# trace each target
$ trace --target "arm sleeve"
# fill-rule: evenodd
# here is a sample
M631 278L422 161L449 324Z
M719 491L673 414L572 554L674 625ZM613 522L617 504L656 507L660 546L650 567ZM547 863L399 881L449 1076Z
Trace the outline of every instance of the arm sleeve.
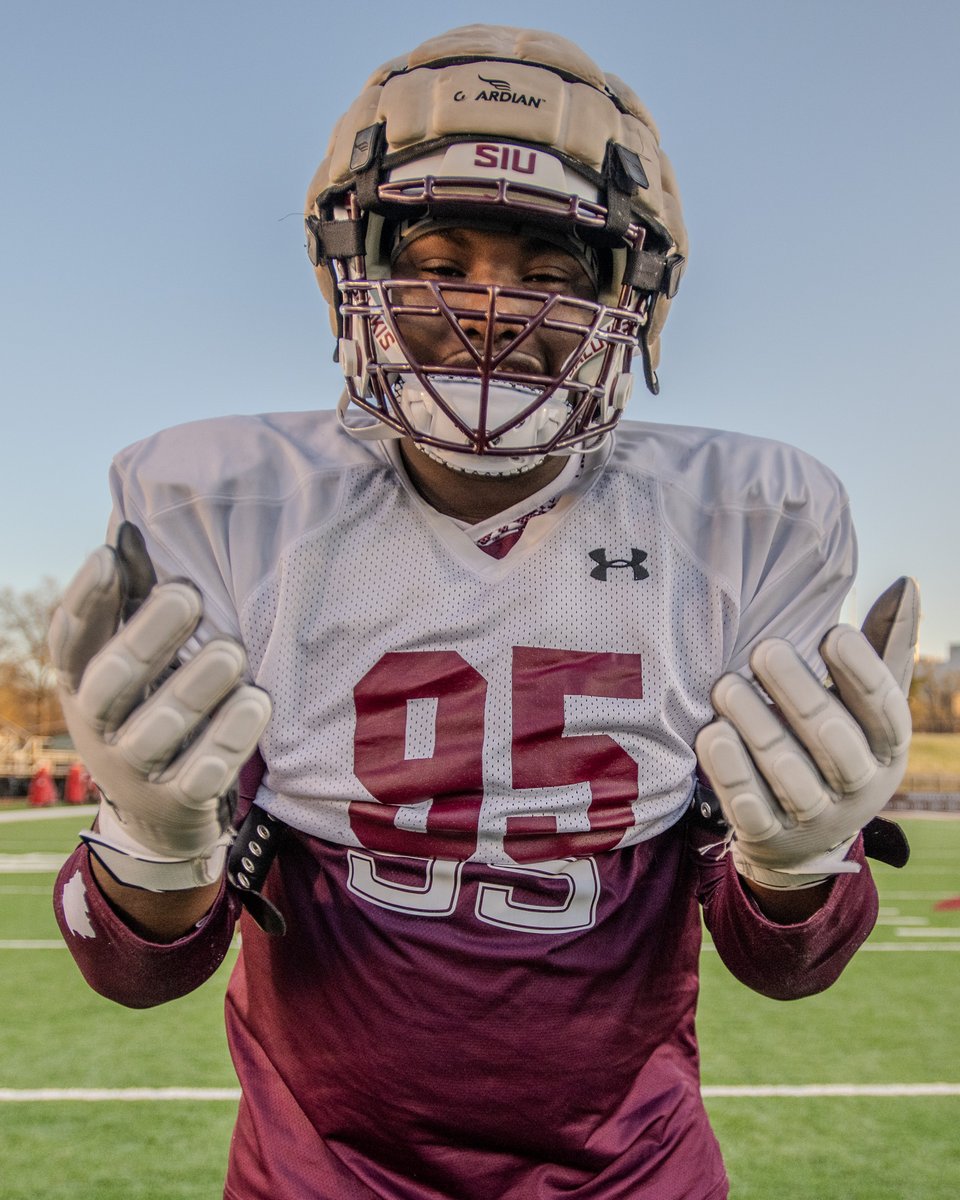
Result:
M836 476L818 461L796 449L772 442L723 433L707 439L682 461L683 470L665 481L661 494L662 518L686 551L721 588L730 605L724 623L724 670L746 672L752 647L765 637L780 637L789 640L821 679L826 671L817 652L824 633L835 623L857 569L857 547L847 494Z
M206 517L204 506L184 504L175 514L163 513L154 516L150 507L151 498L142 495L135 479L126 479L115 461L111 469L110 480L113 504L107 531L107 543L116 544L117 529L122 521L131 521L140 530L160 582L185 578L198 587L203 597L204 611L198 631L188 642L187 657L196 652L199 645L215 636L224 636L239 640L241 636L232 591L228 553L204 538L216 536L219 531L208 527L213 521ZM191 551L185 555L180 552L181 543Z
M338 435L335 414L304 413L215 418L166 429L121 451L113 459L109 476L113 507L107 538L112 541L118 522L128 519L140 528L160 581L184 576L201 590L205 612L191 649L217 635L243 640L239 615L250 598L275 571L284 548L330 520L339 509L344 479L350 468L389 470L365 450L342 445L351 440ZM331 443L336 443L336 453L328 453Z
M228 951L239 912L239 901L223 886L212 908L195 930L173 943L150 943L133 932L109 905L91 872L88 849L81 845L61 868L54 889L54 910L63 938L86 982L95 992L129 1008L149 1008L186 995L208 979L217 969Z
M779 925L764 916L748 894L722 845L708 845L716 837L697 831L691 835L691 852L698 858L698 893L706 924L722 961L735 977L750 988L772 999L789 1000L814 994L832 986L872 930L879 910L875 884L863 855L862 840L859 836L848 857L861 865L859 873L836 876L825 904L808 920L792 925Z
M849 509L844 497L817 526L784 519L786 547L770 545L768 559L759 558L756 542L746 539L738 634L729 666L730 671L745 669L753 646L766 637L786 637L820 677L826 672L819 657L819 644L826 630L836 624L842 603L856 574L856 540Z

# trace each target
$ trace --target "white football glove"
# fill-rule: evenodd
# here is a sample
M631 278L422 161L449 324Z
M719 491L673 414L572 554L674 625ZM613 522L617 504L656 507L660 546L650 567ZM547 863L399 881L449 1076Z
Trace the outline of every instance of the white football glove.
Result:
M95 855L118 881L155 891L180 890L220 880L230 839L228 806L222 802L267 724L272 707L264 690L242 682L247 664L242 646L228 638L211 639L188 661L168 671L199 623L202 611L201 595L193 585L182 580L152 586L153 569L135 529L142 557L137 562L105 545L89 558L70 585L52 621L49 638L52 662L58 674L60 702L73 743L103 795L96 831L82 835ZM139 567L141 593L131 601L131 582L136 588Z
M723 675L713 688L712 701L719 718L699 732L695 747L700 764L716 793L733 835L731 851L738 873L768 888L785 889L811 887L836 874L857 872L860 866L845 859L857 833L883 809L904 776L911 733L911 718L906 698L912 674L919 623L919 592L914 580L902 577L878 599L865 620L862 632L842 624L831 629L820 644L820 654L830 673L832 688L824 687L787 640L769 638L757 644L749 660L754 675L776 707L774 711L757 686L736 674Z

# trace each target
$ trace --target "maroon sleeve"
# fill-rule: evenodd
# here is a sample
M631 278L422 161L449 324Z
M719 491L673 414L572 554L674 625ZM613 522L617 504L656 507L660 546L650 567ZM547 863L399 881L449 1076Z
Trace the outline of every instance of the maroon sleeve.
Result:
M222 962L230 944L240 905L224 884L212 908L193 932L170 944L150 943L131 931L106 900L90 870L88 849L81 845L61 868L54 887L54 910L62 935L84 978L93 990L116 1002L131 1008L151 1007L185 995L209 978Z
M847 857L861 865L860 873L837 875L825 904L810 918L798 924L780 925L765 917L747 892L729 854L723 854L722 847L706 845L717 837L694 833L694 852L700 860L700 898L706 923L720 957L732 974L753 990L774 999L794 999L820 992L833 984L874 927L878 911L878 899L875 884L863 854L860 837Z

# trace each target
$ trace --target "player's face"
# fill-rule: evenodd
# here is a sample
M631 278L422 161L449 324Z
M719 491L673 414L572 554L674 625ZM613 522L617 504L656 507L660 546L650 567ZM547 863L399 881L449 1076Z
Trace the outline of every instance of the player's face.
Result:
M503 352L543 307L543 301L498 294L492 332L487 329L490 298L487 292L458 291L457 284L483 285L596 300L596 289L584 266L573 256L552 243L518 233L456 228L432 231L415 239L399 253L392 270L392 277L442 285L443 302L456 312L459 328L475 350L482 350L488 337L490 354ZM397 324L413 358L420 363L457 369L471 367L477 362L449 320L440 315L430 316L421 311L415 316L397 315ZM497 367L506 374L554 375L580 344L582 333L535 326ZM561 305L550 311L552 320L583 326L588 320L585 310L574 305ZM436 307L433 289L410 287L395 299L419 306Z

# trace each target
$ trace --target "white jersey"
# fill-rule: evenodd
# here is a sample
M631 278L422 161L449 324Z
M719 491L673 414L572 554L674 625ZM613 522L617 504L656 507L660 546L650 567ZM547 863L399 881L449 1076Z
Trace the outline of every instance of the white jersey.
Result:
M531 520L505 558L492 558L475 544L477 535L426 505L384 446L353 442L326 412L206 420L162 432L120 453L113 466L114 523L127 519L141 527L160 578L188 577L202 590L205 609L199 640L222 633L243 640L253 679L273 697L273 717L260 745L267 767L257 802L296 829L333 843L396 855L503 864L575 859L648 839L677 822L689 803L695 764L693 737L712 716L710 687L725 670L746 670L750 648L761 636L787 637L821 675L816 645L836 618L855 569L855 546L845 493L833 474L802 452L770 441L710 430L622 422L608 451L591 455L557 503ZM543 504L549 489L484 525L506 524Z

